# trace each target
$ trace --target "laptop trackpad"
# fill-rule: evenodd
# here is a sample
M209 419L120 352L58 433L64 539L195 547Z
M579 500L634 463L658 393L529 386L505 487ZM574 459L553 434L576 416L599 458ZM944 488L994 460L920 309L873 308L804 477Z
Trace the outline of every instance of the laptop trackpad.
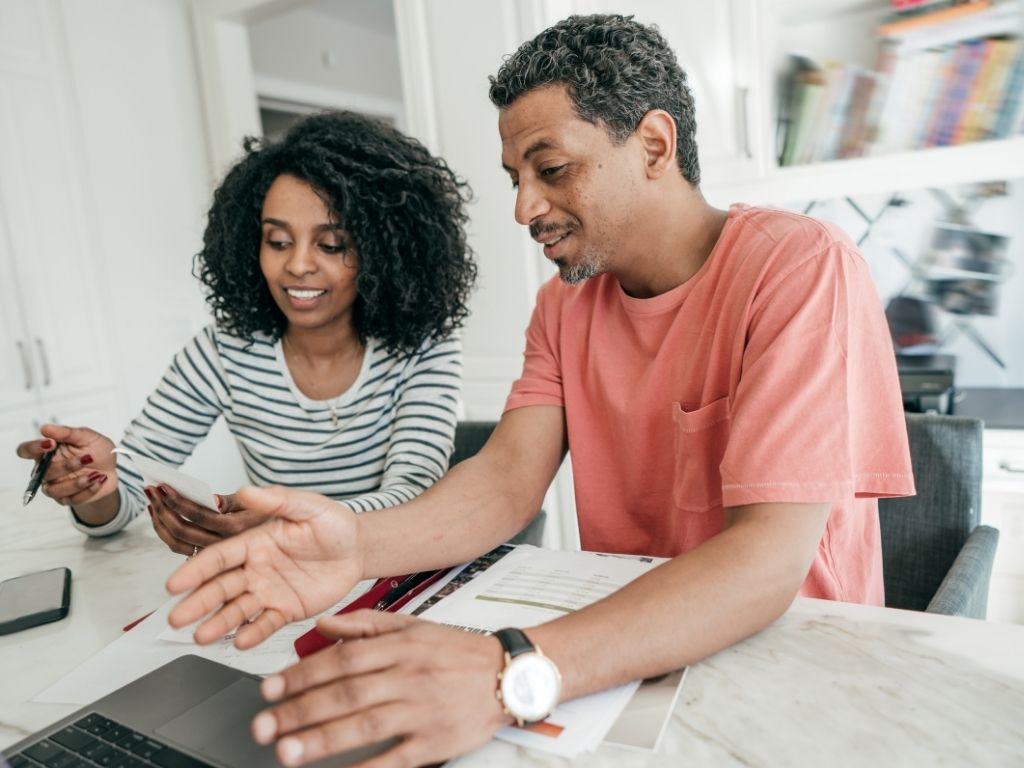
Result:
M272 748L257 745L251 735L250 725L256 714L266 706L259 692L259 680L246 677L236 681L154 731L159 736L193 751L207 755L222 764L237 766L279 766Z
M251 721L267 705L259 692L259 681L245 676L157 729L154 733L189 750L206 755L222 765L255 768L280 766L272 746L260 746L253 739L251 732ZM396 742L390 741L330 758L330 765L342 766L364 760L383 751Z

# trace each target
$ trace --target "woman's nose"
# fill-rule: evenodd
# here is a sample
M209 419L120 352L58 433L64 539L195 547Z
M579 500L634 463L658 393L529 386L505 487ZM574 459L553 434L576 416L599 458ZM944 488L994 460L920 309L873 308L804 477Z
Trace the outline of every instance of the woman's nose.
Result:
M292 274L297 275L302 275L311 273L316 271L316 260L314 250L310 244L300 243L297 242L290 252L286 265L286 269Z

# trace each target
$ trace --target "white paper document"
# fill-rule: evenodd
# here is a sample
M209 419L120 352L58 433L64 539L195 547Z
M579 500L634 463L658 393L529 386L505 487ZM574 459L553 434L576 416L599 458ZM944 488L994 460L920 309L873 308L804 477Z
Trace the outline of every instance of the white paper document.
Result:
M113 452L127 457L141 474L145 485L150 486L157 486L164 484L172 488L182 496L200 505L214 510L218 509L216 499L209 485L203 481L153 459L146 457L126 449L116 448Z
M507 626L526 628L557 618L609 595L662 562L664 558L622 556L583 552L555 551L524 545L513 549L492 563L476 561L468 567L478 569L471 579L460 584L457 576L451 583L456 588L441 586L434 596L422 596L416 605L407 606L410 612L429 620L475 632L488 633ZM569 757L595 749L620 717L641 684L635 682L562 704L543 722L522 728L509 726L498 732L498 738L521 745Z
M319 616L287 625L255 648L244 651L238 650L232 643L233 635L207 646L198 646L192 639L193 626L176 630L169 627L166 617L180 598L176 597L169 600L151 615L108 645L34 698L36 702L85 705L184 654L195 654L254 674L265 675L279 671L298 660L292 644L296 638L313 627ZM346 597L319 615L331 615L372 586L372 579L359 583Z

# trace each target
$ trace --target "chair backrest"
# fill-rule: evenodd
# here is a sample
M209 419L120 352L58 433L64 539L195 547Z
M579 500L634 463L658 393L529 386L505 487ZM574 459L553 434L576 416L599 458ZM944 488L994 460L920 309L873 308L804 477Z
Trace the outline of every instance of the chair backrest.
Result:
M487 441L496 426L496 422L490 421L461 421L457 423L454 440L454 447L449 466L453 466L477 453Z
M449 468L477 453L485 444L496 427L497 423L492 421L459 421L456 427L453 452L450 459ZM542 544L546 515L542 508L526 527L509 541L515 544L530 544L538 546Z
M979 523L981 496L983 422L975 418L941 415L907 413L906 417L910 450L917 496L879 500L886 606L917 610L925 610L971 533Z

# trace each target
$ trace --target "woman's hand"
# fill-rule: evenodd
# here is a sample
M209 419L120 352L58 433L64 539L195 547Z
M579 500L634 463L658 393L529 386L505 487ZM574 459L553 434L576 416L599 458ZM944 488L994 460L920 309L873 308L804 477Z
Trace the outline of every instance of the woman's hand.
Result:
M180 628L212 613L194 632L196 643L210 644L241 625L234 642L240 650L255 646L287 623L318 614L345 596L363 575L363 555L358 517L344 505L317 494L276 487L243 489L237 493L237 503L246 510L272 517L267 522L220 541L199 552L170 576L166 586L171 595L192 591L169 613L169 624Z
M19 457L35 461L48 452L56 450L56 454L48 469L41 489L43 493L64 506L76 506L76 512L86 512L90 506L111 495L117 489L116 459L112 452L114 444L109 438L88 428L74 428L47 423L40 431L44 439L24 442L17 446L17 453Z
M154 528L160 539L175 553L192 556L202 549L262 523L271 517L270 513L244 508L234 494L217 496L219 512L200 505L182 496L169 486L162 485L158 487L145 487L145 492L150 501L150 513Z

